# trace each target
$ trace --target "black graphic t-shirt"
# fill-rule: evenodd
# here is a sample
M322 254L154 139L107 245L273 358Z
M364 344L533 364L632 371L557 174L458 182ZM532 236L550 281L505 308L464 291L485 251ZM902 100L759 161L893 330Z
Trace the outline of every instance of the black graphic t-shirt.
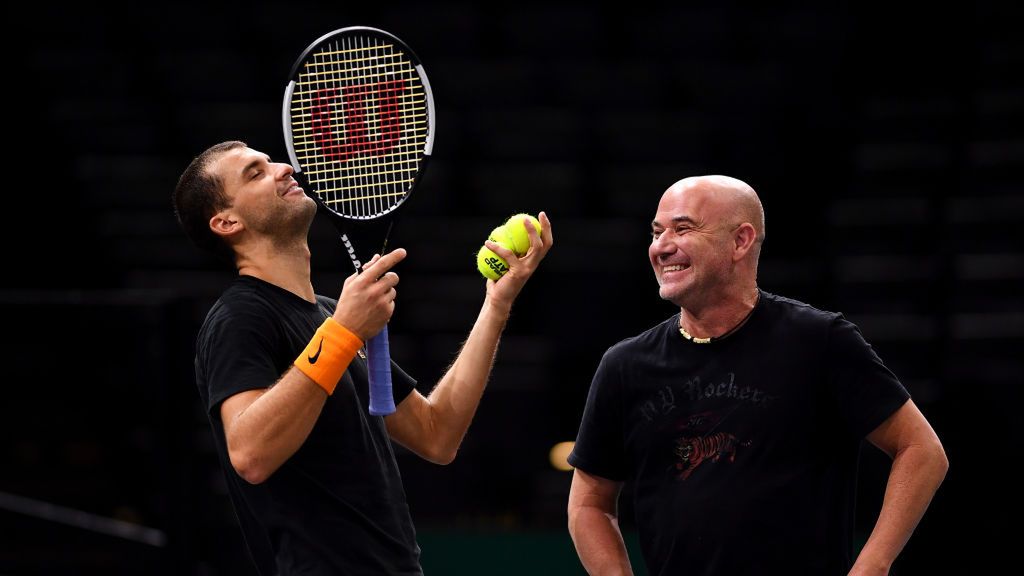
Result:
M680 336L678 314L639 336L622 341L606 352L594 377L577 440L568 462L582 470L608 479L632 483L637 525L644 557L652 575L845 574L851 565L853 514L858 453L861 440L906 402L910 395L867 344L856 327L839 314L820 311L808 305L761 291L759 301L746 324L728 337L706 344L693 343Z
M228 458L219 404L230 396L247 390L264 389L275 383L304 349L321 323L333 313L337 301L319 295L315 304L267 282L248 276L238 277L209 312L198 337L195 367L199 392L206 407L234 507L250 551L261 575L287 575L370 574L420 575L419 550L399 471L382 416L369 416L366 362L357 355L325 404L314 427L300 449L259 486L250 484L236 474ZM394 403L400 403L413 389L416 382L392 362Z

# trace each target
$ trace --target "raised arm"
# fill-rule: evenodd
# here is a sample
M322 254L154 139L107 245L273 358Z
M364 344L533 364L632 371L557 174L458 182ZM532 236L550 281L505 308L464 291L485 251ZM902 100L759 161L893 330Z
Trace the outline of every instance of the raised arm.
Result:
M879 517L850 574L860 576L888 574L892 564L905 545L924 514L948 469L948 462L943 448L937 436L923 415L912 401L908 400L904 405L868 435L868 440L889 455L893 460Z
M476 411L489 377L502 332L507 322L513 303L527 281L532 275L553 244L551 224L545 213L539 215L542 229L539 235L531 224L526 226L532 248L523 257L517 258L514 253L490 242L488 247L509 262L509 271L497 281L487 280L487 293L479 315L457 358L426 398L414 390L397 407L397 411L384 419L392 438L429 461L441 464L450 463L454 458Z

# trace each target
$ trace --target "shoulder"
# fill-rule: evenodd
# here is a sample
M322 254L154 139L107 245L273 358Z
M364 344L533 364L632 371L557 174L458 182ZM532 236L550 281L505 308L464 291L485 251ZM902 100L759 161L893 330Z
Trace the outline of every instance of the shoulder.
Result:
M208 312L200 332L200 339L229 328L235 328L251 325L259 326L272 323L272 319L278 315L278 307L273 304L273 294L268 292L257 282L243 276L235 279L214 304Z
M675 314L669 318L637 335L621 340L607 349L601 362L620 362L643 353L653 350L663 345L669 333L675 331L679 321L679 315Z
M761 290L760 299L750 322L751 332L764 341L781 347L796 348L807 351L819 351L828 344L833 330L842 315L838 313L820 309L807 303Z
M843 316L839 313L823 310L801 301L775 294L761 290L761 302L764 313L774 320L784 320L789 322L811 326L828 326L834 323L837 319Z

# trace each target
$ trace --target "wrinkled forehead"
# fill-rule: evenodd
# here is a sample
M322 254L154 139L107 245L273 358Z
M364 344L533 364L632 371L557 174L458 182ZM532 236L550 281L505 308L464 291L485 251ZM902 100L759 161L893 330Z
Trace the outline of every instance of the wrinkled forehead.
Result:
M722 195L717 193L714 187L698 182L682 184L678 183L665 191L660 200L655 218L655 222L664 223L679 218L685 218L698 222L707 222L715 219L721 214Z

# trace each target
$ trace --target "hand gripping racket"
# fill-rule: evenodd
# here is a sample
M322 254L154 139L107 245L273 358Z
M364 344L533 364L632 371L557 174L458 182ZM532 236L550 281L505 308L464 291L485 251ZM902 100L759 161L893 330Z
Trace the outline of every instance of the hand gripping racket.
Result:
M434 104L426 74L416 55L401 40L382 30L366 27L347 27L328 33L311 44L295 62L284 96L282 115L285 142L296 175L304 180L305 188L337 227L357 273L374 252L383 253L393 224L395 210L408 198L421 176L432 149L435 130ZM386 415L395 411L392 390L387 326L367 343L371 415ZM382 240L379 248L358 253L350 237L355 232Z

